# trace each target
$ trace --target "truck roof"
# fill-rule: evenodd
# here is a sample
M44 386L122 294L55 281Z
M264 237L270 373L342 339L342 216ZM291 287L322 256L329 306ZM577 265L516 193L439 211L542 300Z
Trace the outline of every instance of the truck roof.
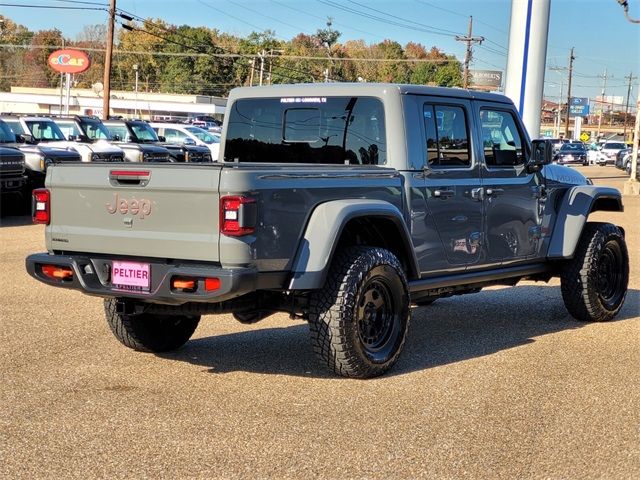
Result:
M255 87L241 87L231 90L230 98L249 98L286 97L306 95L316 96L320 95L333 96L345 96L354 95L382 97L390 94L395 89L399 95L409 94L459 98L464 99L477 99L495 102L512 104L512 100L501 94L481 92L457 88L402 84L374 83L308 83L304 84L283 84Z

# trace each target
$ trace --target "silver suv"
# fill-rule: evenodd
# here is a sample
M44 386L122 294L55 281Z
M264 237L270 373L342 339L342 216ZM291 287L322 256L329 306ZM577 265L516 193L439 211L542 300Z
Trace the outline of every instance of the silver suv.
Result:
M627 148L626 144L622 142L609 141L604 144L601 151L602 155L595 161L600 165L609 165L607 164L615 165L616 157L619 151L623 150Z

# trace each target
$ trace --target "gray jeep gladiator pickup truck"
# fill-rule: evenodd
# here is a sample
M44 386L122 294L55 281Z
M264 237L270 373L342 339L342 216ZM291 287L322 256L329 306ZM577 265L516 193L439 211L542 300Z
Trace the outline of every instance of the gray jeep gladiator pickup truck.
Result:
M597 187L573 169L551 164L552 146L546 141L530 141L512 102L504 96L453 89L389 84L321 84L238 88L231 92L223 128L220 163L205 164L110 165L106 164L56 165L48 171L45 188L34 192L34 221L44 223L47 252L26 257L28 274L45 283L104 297L107 322L120 342L135 350L155 352L174 350L189 340L203 314L232 313L239 322L254 323L279 310L308 321L314 350L333 373L363 379L384 373L398 360L408 331L411 304L426 305L441 297L476 292L489 285L514 285L524 279L544 281L560 276L562 295L569 313L581 321L607 321L618 313L626 296L629 268L623 229L611 224L586 221L593 210L622 211L621 195L616 189Z

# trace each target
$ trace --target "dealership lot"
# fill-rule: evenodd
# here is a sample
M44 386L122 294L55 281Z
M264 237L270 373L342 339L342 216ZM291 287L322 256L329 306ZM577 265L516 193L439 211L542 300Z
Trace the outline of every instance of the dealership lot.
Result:
M191 342L175 353L160 355L139 354L122 347L110 333L103 316L101 300L70 291L51 288L32 280L24 270L24 256L43 249L43 227L30 225L25 217L2 218L0 274L2 328L0 332L0 474L3 478L124 477L179 478L245 477L400 478L424 477L523 478L637 478L640 473L640 197L625 197L625 213L597 213L593 218L618 223L626 229L631 261L631 280L625 308L614 322L584 325L571 319L564 308L557 279L548 284L526 282L515 288L491 288L477 294L438 300L433 306L415 309L408 343L399 364L385 377L364 381L332 377L317 362L310 347L307 325L278 314L254 326L239 325L230 315L204 317ZM615 167L578 167L597 183L622 189L624 179Z

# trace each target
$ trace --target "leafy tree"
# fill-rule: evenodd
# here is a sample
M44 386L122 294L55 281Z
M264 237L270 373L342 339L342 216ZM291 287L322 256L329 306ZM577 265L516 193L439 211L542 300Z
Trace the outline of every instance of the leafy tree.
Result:
M10 86L22 83L24 79L24 58L26 51L24 47L30 44L33 33L28 30L25 26L17 24L7 17L0 15L0 43L6 45L15 45L17 46L5 47L0 47L0 91L6 91L10 90Z
M82 31L77 36L76 41L72 42L69 46L73 48L77 48L81 50L85 49L91 61L91 67L85 72L74 75L74 82L77 87L84 88L90 88L93 84L103 81L105 54L104 52L107 30L105 25L101 24L85 26Z
M26 66L25 75L25 79L30 86L39 87L54 87L59 85L60 74L48 66L47 62L50 54L61 47L64 41L60 30L56 29L50 30L41 30L35 33L32 38L30 43L32 47L26 53L24 58Z

